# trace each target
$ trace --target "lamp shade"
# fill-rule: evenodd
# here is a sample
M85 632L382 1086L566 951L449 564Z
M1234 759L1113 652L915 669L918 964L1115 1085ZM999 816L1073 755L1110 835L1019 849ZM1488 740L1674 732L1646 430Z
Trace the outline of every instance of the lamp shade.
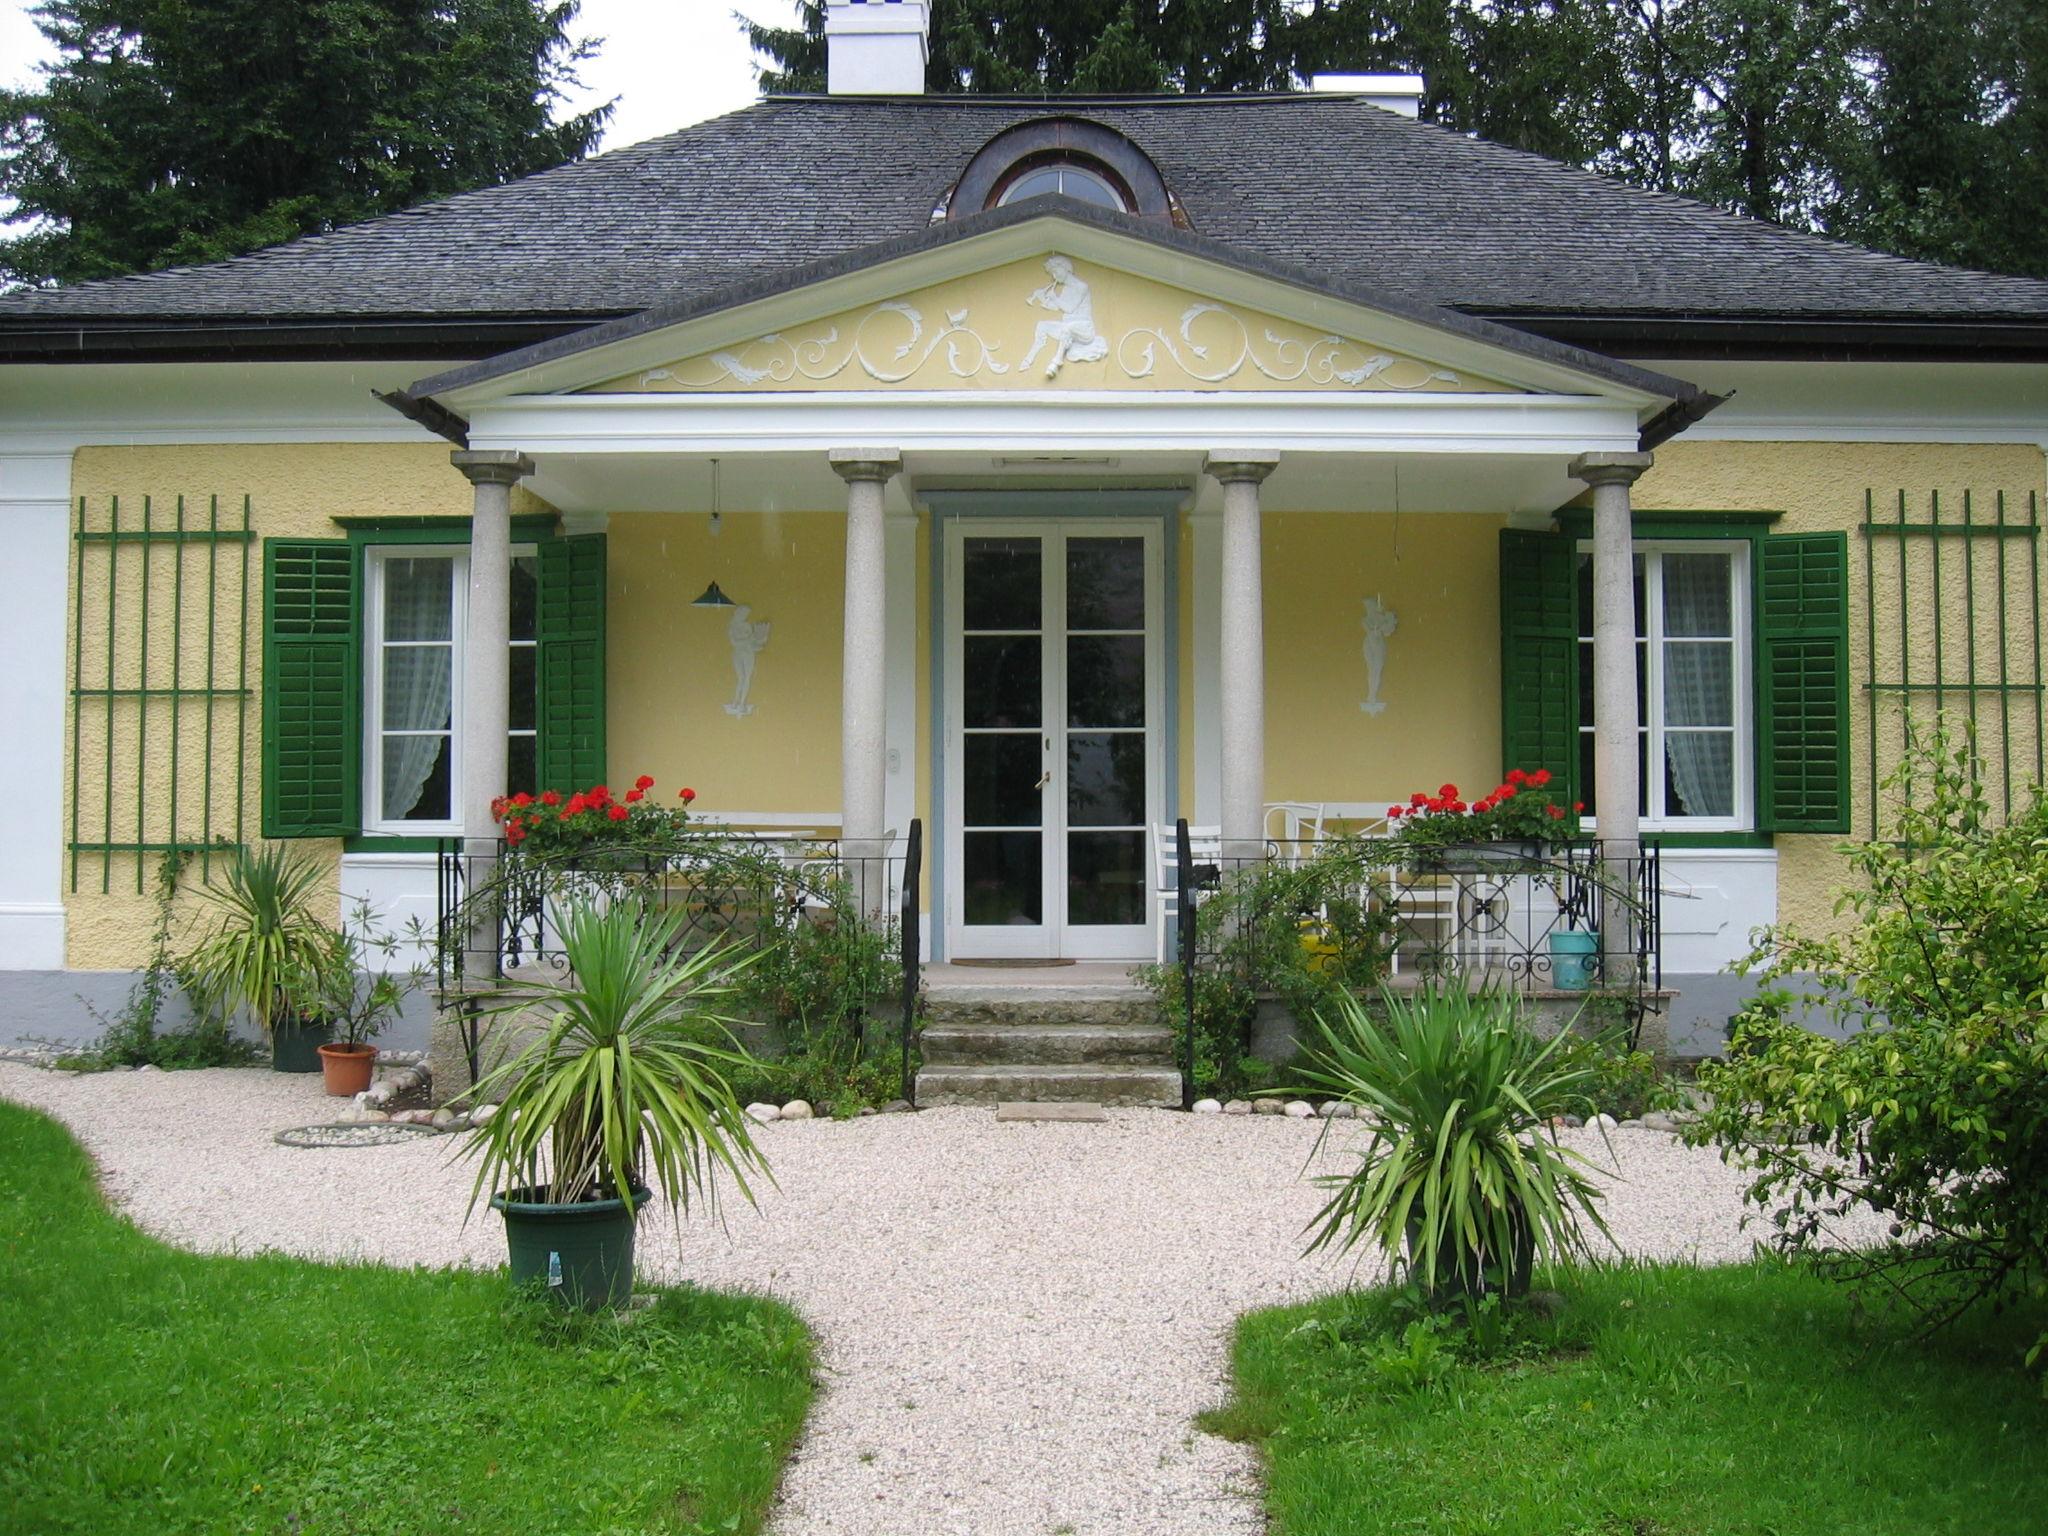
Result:
M714 579L702 594L692 601L692 606L707 607L711 608L736 606L733 600L723 593Z

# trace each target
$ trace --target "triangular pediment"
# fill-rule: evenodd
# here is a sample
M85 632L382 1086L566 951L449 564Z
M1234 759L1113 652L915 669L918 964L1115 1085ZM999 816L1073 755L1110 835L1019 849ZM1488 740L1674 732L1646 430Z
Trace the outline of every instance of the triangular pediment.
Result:
M1331 396L1567 396L1625 406L1646 420L1695 388L1620 362L1427 305L1332 285L1208 240L1049 198L932 229L720 293L697 296L420 381L406 399L460 416L511 397L572 396L643 399L864 392L875 395L1294 392Z
M1047 257L1015 260L620 375L589 388L590 393L731 393L892 390L1273 390L1488 393L1519 392L1514 385L1393 346L1365 326L1344 334L1056 251Z

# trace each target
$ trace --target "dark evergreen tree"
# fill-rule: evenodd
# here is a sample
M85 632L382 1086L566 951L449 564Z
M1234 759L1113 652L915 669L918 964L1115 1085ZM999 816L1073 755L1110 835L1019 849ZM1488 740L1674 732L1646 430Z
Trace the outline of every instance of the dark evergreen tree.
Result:
M60 56L38 89L0 93L0 196L13 197L27 232L0 242L0 277L28 283L71 282L218 259L581 158L593 145L611 108L553 120L576 66L596 45L568 37L578 6L568 0L47 0L33 14Z

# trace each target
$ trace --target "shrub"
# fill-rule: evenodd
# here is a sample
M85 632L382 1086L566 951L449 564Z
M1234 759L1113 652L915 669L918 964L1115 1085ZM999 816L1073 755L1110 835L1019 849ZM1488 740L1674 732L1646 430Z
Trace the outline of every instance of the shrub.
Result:
M2048 1270L2048 1047L2041 1024L2048 998L2048 804L2037 790L2003 825L1994 825L1969 739L1939 727L1909 736L1907 756L1884 787L1897 795L1897 840L1852 844L1844 850L1861 881L1839 896L1840 931L1816 935L1787 924L1766 932L1749 962L1768 988L1740 1018L1726 1058L1699 1071L1713 1107L1689 1134L1755 1172L1747 1196L1775 1213L1776 1243L1849 1280L1882 1281L1882 1290L1921 1308L1928 1327L1941 1326L1977 1303L2042 1289ZM1876 1249L1848 1247L1838 1236L1840 1219L1864 1207L1891 1216L1891 1243ZM1795 1022L1801 1010L1814 1010L1851 1034L1832 1040ZM1798 992L1776 985L1796 977L1805 983Z
M1439 1301L1494 1292L1525 1293L1533 1260L1551 1262L1585 1250L1584 1221L1607 1235L1588 1161L1557 1142L1548 1122L1585 1106L1592 1074L1559 1037L1540 1042L1521 1024L1510 996L1433 984L1414 994L1384 993L1378 1017L1350 997L1316 1019L1319 1041L1306 1076L1314 1086L1364 1111L1371 1129L1354 1172L1318 1177L1332 1195L1315 1217L1309 1253L1328 1247L1342 1254L1368 1240Z

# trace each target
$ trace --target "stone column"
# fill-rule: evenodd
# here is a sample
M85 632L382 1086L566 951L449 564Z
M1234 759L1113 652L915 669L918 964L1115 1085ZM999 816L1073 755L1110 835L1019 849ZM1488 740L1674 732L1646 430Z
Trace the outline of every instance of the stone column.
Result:
M888 883L880 866L862 862L885 856L887 650L886 645L886 556L884 494L888 481L901 470L901 459L892 449L852 448L829 451L830 466L849 484L844 565L844 615L842 677L842 801L841 850L859 879L862 911L881 916Z
M481 889L495 871L499 834L489 805L507 790L511 556L510 503L512 486L534 470L530 459L511 450L458 450L450 460L474 485L466 627L463 639L463 677L461 727L462 776L455 810L465 838L466 870L470 889ZM488 971L496 972L500 933L497 921L480 914L468 941L471 968L488 959Z
M1631 497L1630 487L1653 463L1650 453L1607 453L1584 454L1571 463L1569 473L1594 489L1593 612L1594 710L1596 816L1610 895L1603 920L1602 946L1608 984L1632 983L1636 932L1631 908L1614 896L1634 897L1640 853L1639 810L1640 795L1638 681Z
M1222 484L1219 706L1221 721L1221 828L1225 860L1256 859L1264 853L1264 668L1260 485L1277 465L1278 454L1270 452L1212 453L1204 470Z

